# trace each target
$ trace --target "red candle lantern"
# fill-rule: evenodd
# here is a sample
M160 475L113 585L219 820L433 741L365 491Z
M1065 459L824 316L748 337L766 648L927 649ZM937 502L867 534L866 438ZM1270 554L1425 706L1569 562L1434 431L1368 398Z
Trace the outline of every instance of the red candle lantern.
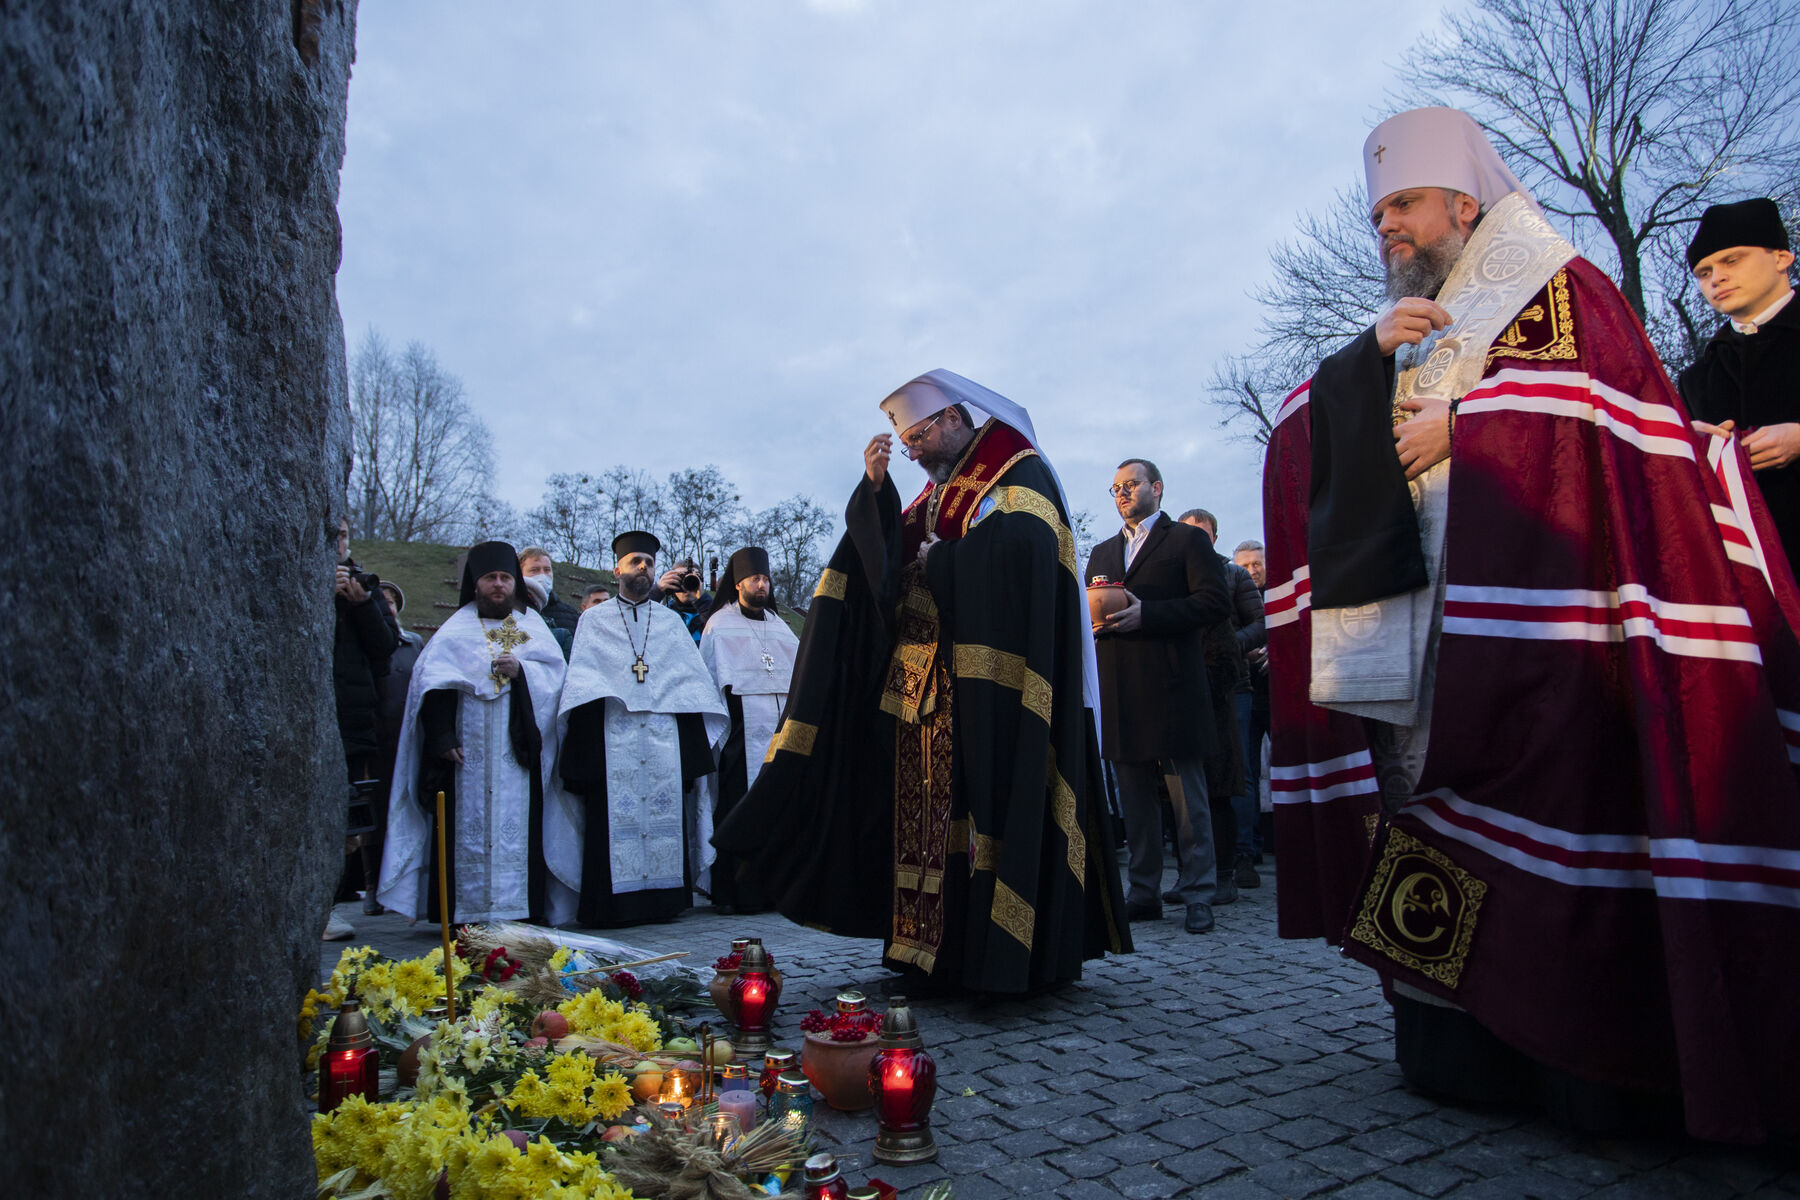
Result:
M794 1052L771 1048L765 1052L765 1066L759 1082L758 1089L765 1100L771 1100L776 1092L779 1075L784 1072L799 1069Z
M327 1047L320 1060L318 1112L330 1113L348 1096L360 1094L370 1101L377 1101L379 1094L379 1060L372 1034L357 997L351 993L334 1019Z
M736 1049L742 1054L755 1054L765 1052L771 1044L770 1030L775 1002L775 991L769 972L767 954L759 943L753 942L744 949L737 977L731 985L731 999L737 1015L737 1031Z
M896 1164L934 1161L938 1151L929 1129L929 1117L936 1090L936 1063L925 1050L904 997L894 996L885 1020L880 1045L869 1067L869 1083L879 1127L873 1156L879 1161Z

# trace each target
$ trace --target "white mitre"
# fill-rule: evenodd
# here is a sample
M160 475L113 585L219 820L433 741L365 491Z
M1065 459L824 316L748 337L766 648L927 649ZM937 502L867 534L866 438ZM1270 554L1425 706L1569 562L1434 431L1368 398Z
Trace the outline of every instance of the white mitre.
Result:
M920 377L911 381L881 401L880 408L889 418L897 434L901 433L956 403L928 378Z
M1503 161L1481 128L1466 112L1445 107L1425 107L1401 113L1377 125L1364 144L1363 154L1369 206L1401 190L1428 187L1450 188L1473 196L1484 211L1516 190L1536 209L1532 194Z

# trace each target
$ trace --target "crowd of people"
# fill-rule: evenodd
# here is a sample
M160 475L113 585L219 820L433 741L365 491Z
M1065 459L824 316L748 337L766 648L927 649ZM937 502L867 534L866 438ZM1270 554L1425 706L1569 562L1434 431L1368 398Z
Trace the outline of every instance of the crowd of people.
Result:
M1149 458L1125 457L1109 489L1122 526L1078 564L1067 496L1024 407L948 370L918 376L879 403L892 431L874 436L798 640L773 608L765 553L743 547L710 593L693 561L657 570L657 539L630 532L614 541L618 595L591 586L577 608L557 599L549 554L490 542L468 550L459 608L421 651L398 630L404 596L362 575L340 545L337 683L350 779L390 778L383 849L361 834L366 910L474 921L517 919L611 927L674 917L700 892L722 909L775 909L797 922L879 942L911 987L1016 993L1080 977L1084 961L1131 949L1131 925L1179 907L1185 931L1205 935L1281 842L1280 932L1329 939L1377 970L1394 1008L1401 1065L1420 1087L1492 1099L1552 1079L1582 1112L1617 1111L1619 1095L1680 1099L1693 1133L1742 1140L1800 1128L1800 1093L1780 1067L1800 1053L1787 1013L1800 988L1784 950L1800 930L1800 601L1788 555L1800 541L1800 343L1787 232L1768 199L1709 208L1688 252L1698 286L1726 320L1676 389L1614 284L1559 236L1471 119L1450 109L1418 109L1381 123L1364 146L1370 214L1393 301L1372 328L1323 362L1277 413L1265 475L1265 535L1221 552L1219 521L1204 508L1164 514L1164 476ZM904 504L888 468L896 441L929 482ZM431 834L440 805L448 841L441 862ZM1175 886L1163 891L1165 842L1175 848Z

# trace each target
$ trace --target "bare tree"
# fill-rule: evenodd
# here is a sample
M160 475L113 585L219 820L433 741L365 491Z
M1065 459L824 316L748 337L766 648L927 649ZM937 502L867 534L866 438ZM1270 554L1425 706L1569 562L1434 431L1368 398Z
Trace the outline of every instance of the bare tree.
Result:
M509 541L516 548L522 546L527 536L527 523L512 504L485 493L476 497L470 504L467 522L456 542L472 544L490 540Z
M602 528L607 510L599 479L586 473L558 473L548 477L540 504L526 514L534 529L536 538L555 555L576 566L597 565L602 559Z
M612 542L621 531L640 530L661 536L665 523L666 502L661 485L646 471L619 465L604 471L597 479L601 500L598 511L599 530L602 547L609 553Z
M459 379L443 370L428 347L414 341L396 358L372 329L361 343L350 370L354 457L349 491L359 515L358 537L404 541L430 541L452 536L466 523L472 503L485 494L493 463L486 429L468 408Z
M1666 304L1689 291L1645 259L1660 249L1667 262L1708 204L1791 189L1800 157L1800 8L1764 0L1476 0L1467 8L1446 13L1443 33L1424 38L1403 60L1407 96L1461 107L1476 117L1548 211L1567 217L1584 252L1600 246L1628 303L1648 321L1654 299ZM1693 352L1691 325L1674 312L1674 338L1658 342L1665 358L1683 362Z
M1221 411L1220 424L1266 445L1280 401L1310 375L1316 364L1373 323L1385 302L1384 278L1359 185L1340 190L1324 215L1305 214L1294 237L1271 251L1272 278L1251 293L1263 312L1257 345L1248 353L1226 359L1216 368L1208 386L1210 402Z
M711 464L699 469L687 468L668 475L666 493L666 519L674 544L673 551L703 562L708 550L718 551L720 538L737 514L740 506L739 493L717 466Z
M807 608L827 551L821 542L834 531L837 522L833 514L807 496L798 494L771 507L744 517L732 530L732 539L743 545L759 545L769 554L772 590L779 601L796 608Z

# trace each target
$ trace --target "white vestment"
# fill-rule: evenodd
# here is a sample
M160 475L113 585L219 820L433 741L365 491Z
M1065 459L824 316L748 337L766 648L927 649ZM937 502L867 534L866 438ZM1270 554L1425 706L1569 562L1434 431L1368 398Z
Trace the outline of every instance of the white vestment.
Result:
M746 617L737 602L729 602L710 618L700 640L700 654L720 690L729 687L740 699L744 722L744 751L747 774L746 787L754 783L785 707L798 646L797 636L777 614L768 610L760 621ZM729 729L714 746L716 752L729 737Z
M721 741L728 724L727 710L679 614L652 602L635 606L622 597L583 611L577 626L557 720L558 735L567 731L569 714L581 705L604 699L608 831L613 893L684 887L687 867L701 884L714 857L710 805L696 805L696 838L690 845L684 834L684 797L676 713L700 713L709 745ZM640 657L647 668L642 682L633 669Z
M503 621L479 617L473 601L457 610L426 643L413 668L399 740L378 899L384 906L413 919L427 912L436 798L418 794L423 730L418 716L425 694L440 689L459 693L458 728L464 762L455 769L455 827L448 832L456 893L452 898L452 916L458 924L529 918L530 777L513 756L509 722L511 682L494 677L492 659L508 651L520 661L541 740L542 838L547 874L546 921L552 925L574 918L582 867L578 804L560 788L552 771L557 756L557 707L566 668L550 627L533 611L518 612Z

